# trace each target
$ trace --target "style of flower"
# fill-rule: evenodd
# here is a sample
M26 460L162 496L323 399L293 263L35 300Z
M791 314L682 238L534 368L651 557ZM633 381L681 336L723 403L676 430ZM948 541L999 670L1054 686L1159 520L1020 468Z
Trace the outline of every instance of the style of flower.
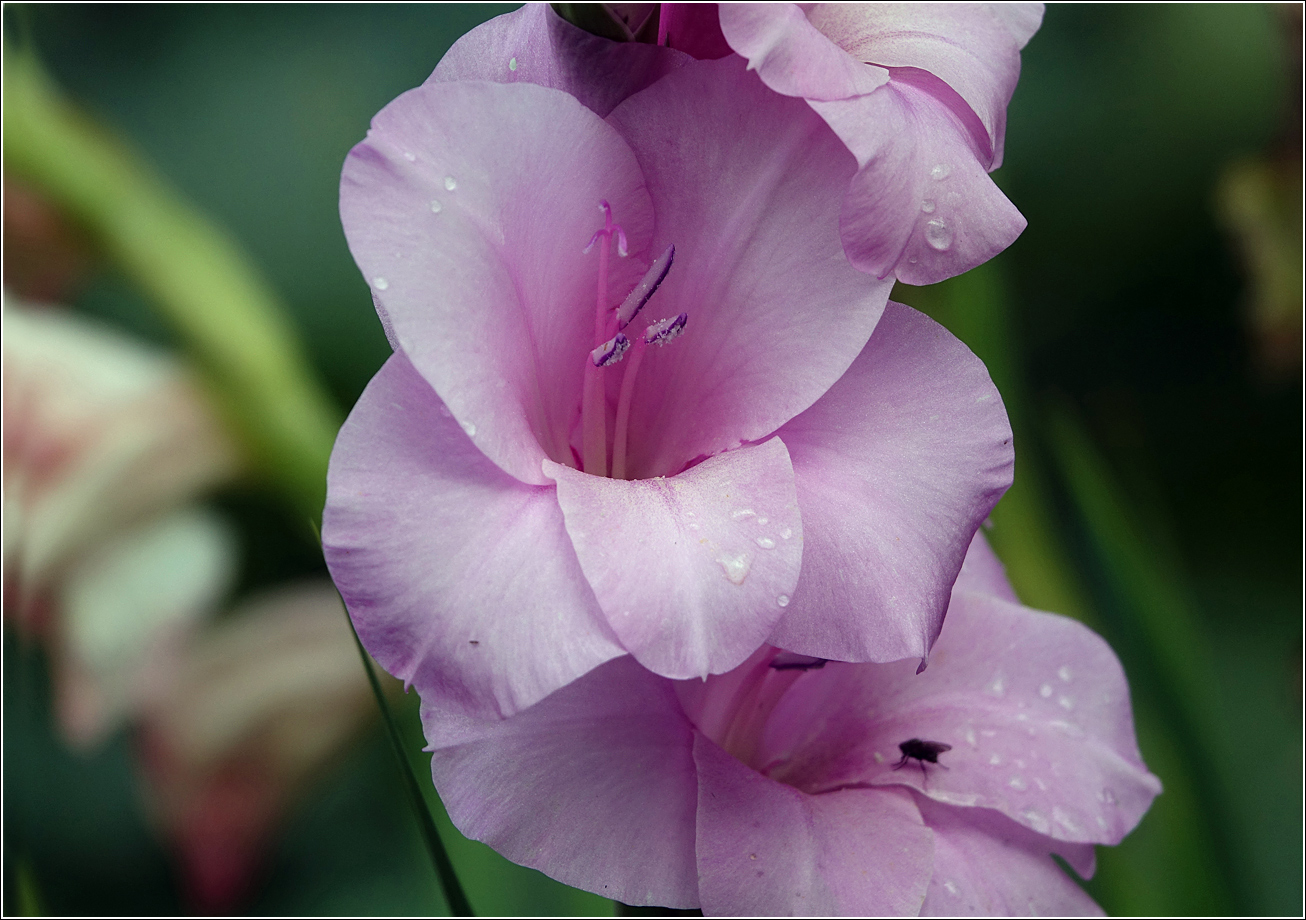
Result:
M1115 656L1102 640L1076 621L1020 607L982 536L977 535L955 587L948 616L928 670L918 675L914 659L889 664L828 662L765 646L734 671L702 681L667 681L626 658L610 662L523 713L473 730L427 719L434 780L456 826L509 858L571 884L629 903L703 909L707 915L1098 914L1098 908L1050 857L1055 853L1086 878L1094 872L1094 844L1117 844L1141 819L1161 785L1144 767L1135 742L1126 680Z
M600 117L567 93L535 85L434 81L405 94L382 111L343 169L341 208L346 235L397 347L341 430L331 462L322 537L328 565L367 648L392 673L417 686L429 712L507 715L532 704L609 659L629 653L655 673L683 679L731 670L768 639L808 654L859 660L925 659L971 536L1011 480L1012 451L1006 414L982 364L943 329L905 307L885 307L889 283L850 268L837 235L837 194L855 168L841 144L802 102L771 93L732 59L687 63Z

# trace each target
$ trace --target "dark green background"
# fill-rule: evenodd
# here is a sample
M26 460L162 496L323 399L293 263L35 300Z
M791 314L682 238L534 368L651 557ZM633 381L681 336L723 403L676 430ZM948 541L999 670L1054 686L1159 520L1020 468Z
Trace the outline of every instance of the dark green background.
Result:
M1105 853L1092 892L1113 912L1297 914L1301 905L1301 386L1297 375L1274 383L1254 363L1243 306L1245 284L1235 252L1214 219L1216 179L1231 161L1265 151L1278 134L1298 135L1299 71L1281 14L1262 6L1144 6L1054 6L1025 53L999 181L1030 222L1026 234L983 275L1002 302L1000 330L949 323L947 297L964 298L967 287L899 291L898 297L930 310L990 360L979 339L1001 334L991 367L1019 405L1017 474L1041 475L1056 530L1089 594L1095 623L1120 651L1134 687L1143 752L1169 790L1117 854ZM7 38L23 13L45 64L72 97L129 139L200 208L237 235L280 293L333 395L347 409L389 351L345 244L336 209L340 163L384 103L423 80L458 34L509 7L7 6L4 16ZM44 662L5 635L4 764L6 908L19 862L30 869L45 909L60 913L172 913L183 909L168 857L143 820L125 736L89 758L70 755L50 734ZM374 731L303 798L273 849L251 913L427 913L442 906L380 732ZM1055 450L1054 418L1069 419L1091 442L1141 537L1140 565L1160 562L1210 654L1211 698L1191 723L1131 623L1140 595L1113 565ZM610 905L509 865L450 832L454 853L478 912L548 914L610 910ZM247 551L241 591L320 568L320 559L266 495L235 490L217 499L242 523ZM106 270L82 293L77 306L165 342L168 334L126 284Z

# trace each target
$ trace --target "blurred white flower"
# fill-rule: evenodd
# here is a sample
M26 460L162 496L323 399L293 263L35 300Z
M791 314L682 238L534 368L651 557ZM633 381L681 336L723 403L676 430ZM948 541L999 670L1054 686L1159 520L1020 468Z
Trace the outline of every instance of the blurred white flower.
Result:
M235 536L222 518L187 501L239 472L239 453L182 364L128 337L58 309L17 304L6 293L3 314L3 582L5 619L49 646L59 724L68 741L85 746L101 739L143 697L162 648L177 642L198 619L213 611L230 586L236 563Z

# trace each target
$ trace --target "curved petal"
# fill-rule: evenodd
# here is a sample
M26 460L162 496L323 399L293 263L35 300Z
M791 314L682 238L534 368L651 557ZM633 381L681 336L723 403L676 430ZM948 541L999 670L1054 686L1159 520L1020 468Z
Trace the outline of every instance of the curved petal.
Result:
M515 11L495 18L460 37L441 60L426 83L483 80L504 83L527 82L564 91L601 116L606 116L617 104L688 61L688 55L671 48L635 42L619 43L588 33L557 16L550 4L527 4Z
M832 3L816 5L806 14L812 25L856 60L894 69L906 68L930 73L951 91L939 97L937 104L961 103L956 113L964 118L972 112L980 122L981 161L986 168L996 168L995 152L999 163L1007 109L1020 73L1019 45L1013 29L1023 30L1029 24L1024 21L1010 25L987 4L969 3L853 4ZM900 74L892 72L895 83Z
M1117 843L1137 824L1161 786L1143 765L1135 742L1126 681L1117 659L1103 640L1075 621L1026 609L989 596L957 593L927 671L914 677L915 661L881 665L832 665L802 677L774 712L765 744L771 776L812 791L855 784L906 784L940 803L994 809L1040 834L1075 843ZM900 760L899 744L914 737L952 745L936 765Z
M1103 916L1103 910L1053 862L1049 854L1058 850L1057 843L987 809L962 809L943 806L926 799L917 800L926 824L934 833L934 872L921 914L925 916ZM1091 845L1072 845L1092 855Z
M542 484L541 459L569 459L568 434L580 401L584 364L593 342L598 256L581 252L603 220L598 202L609 200L635 254L645 252L654 217L643 177L631 151L614 130L568 94L536 86L468 82L426 84L400 96L374 117L369 137L354 148L345 162L341 186L341 217L351 250L373 290L381 291L391 327L404 352L488 457L522 482ZM610 282L614 306L644 272L635 259L614 259Z
M667 46L678 49L697 59L717 59L734 53L721 31L718 14L718 3L660 3L660 31L664 33Z
M365 646L387 671L417 687L423 699L441 699L450 707L489 717L523 709L622 651L603 618L572 551L553 488L525 486L500 470L477 450L428 385L398 353L375 376L341 430L331 460L322 532L326 561Z
M1015 604L1019 601L1005 574L1005 568L988 543L982 530L977 530L970 544L953 588L953 593L966 592L989 595Z
M546 461L546 474L557 480L558 498L579 563L615 633L635 658L653 671L671 678L703 677L731 669L742 662L766 639L798 581L803 541L792 467L784 443L775 437L763 444L745 447L711 458L672 478L628 481L592 476Z
M842 239L849 259L862 270L883 278L892 273L907 284L930 284L965 271L1003 251L1025 229L1026 221L991 180L977 156L964 122L920 87L896 79L877 93L849 100L810 103L856 156L860 169L849 188L841 216Z
M887 661L926 656L942 624L952 587L975 531L1011 483L1013 464L1012 434L1001 399L982 363L959 340L921 313L891 302L862 355L826 395L780 430L793 460L805 535L802 576L789 609L768 642L791 651L831 659Z
M1019 49L1023 49L1041 25L1045 10L1044 3L1015 2L1017 3L991 3L986 5L989 9L1008 29L1016 41Z
M812 796L769 779L740 763L703 735L695 731L693 753L699 780L697 846L701 899L705 915L793 915L860 916L913 915L919 911L931 873L933 841L910 797L885 793L889 790L844 790Z
M882 67L869 66L853 56L814 24L796 3L730 3L718 5L721 29L731 47L748 61L749 69L755 70L768 88L783 95L816 100L838 100L870 93L888 81L890 73Z
M485 842L510 860L535 868L563 882L630 904L688 908L699 906L694 851L696 784L691 752L693 731L680 709L670 683L651 674L627 657L604 665L513 718L493 724L481 740L433 752L432 777L454 823L468 837Z
M802 102L770 93L738 58L692 62L622 104L609 116L637 154L658 214L653 248L675 244L675 264L646 310L648 317L688 314L686 332L669 347L649 350L635 388L630 417L630 462L640 478L678 473L688 461L761 439L813 403L846 370L869 337L887 301L888 286L849 267L837 233L835 210L855 166L841 144Z

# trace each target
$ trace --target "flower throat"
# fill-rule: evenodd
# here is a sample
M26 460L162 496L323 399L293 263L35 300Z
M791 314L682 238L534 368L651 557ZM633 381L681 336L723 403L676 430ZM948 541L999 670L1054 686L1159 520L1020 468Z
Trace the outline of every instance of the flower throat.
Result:
M653 322L633 338L626 333L627 328L651 298L667 275L674 259L674 244L656 257L643 277L616 308L608 308L608 274L610 254L614 238L618 257L627 256L627 240L623 227L613 222L610 204L605 200L599 203L605 218L604 226L595 232L585 249L586 254L597 247L599 260L594 329L594 347L586 358L581 411L582 440L581 460L583 472L625 480L630 409L635 383L644 354L649 345L666 345L683 332L687 322L687 313ZM623 361L629 352L630 360L625 367L618 398L609 466L605 372Z

